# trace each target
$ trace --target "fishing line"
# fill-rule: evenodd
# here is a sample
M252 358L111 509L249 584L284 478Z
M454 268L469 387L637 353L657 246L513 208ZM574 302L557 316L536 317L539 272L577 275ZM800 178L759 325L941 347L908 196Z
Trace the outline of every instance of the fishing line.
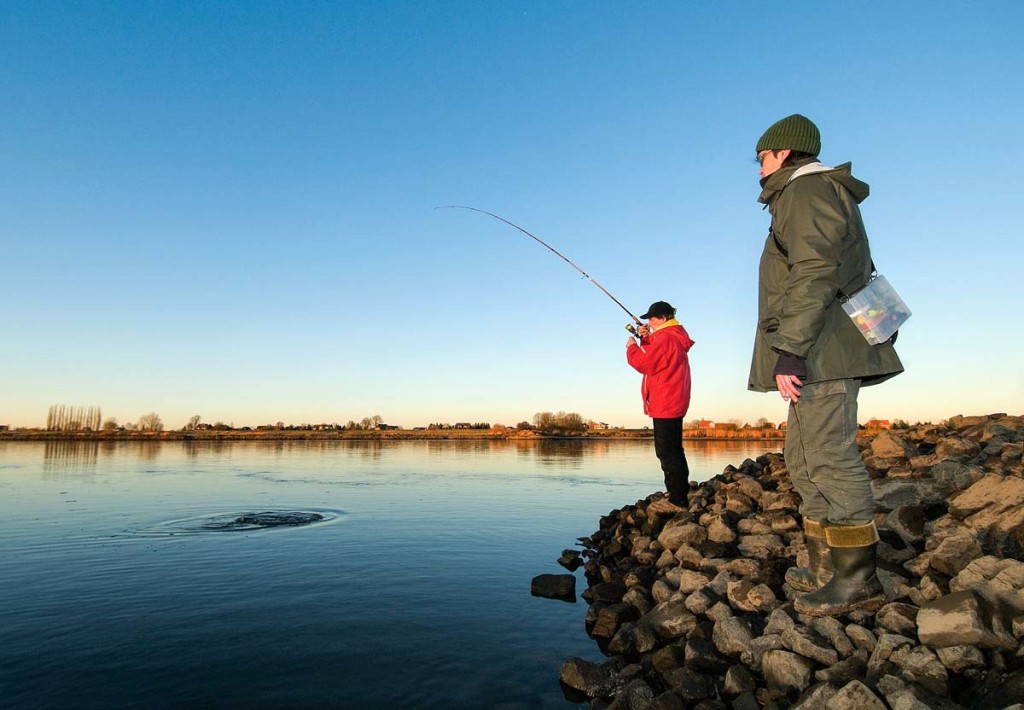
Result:
M434 209L464 209L490 216L516 229L539 243L566 262L598 288L630 316L637 325L643 325L642 321L627 309L620 301L588 274L563 254L547 243L525 229L514 223L498 215L488 211L472 207L459 205L438 206ZM632 332L632 326L626 326Z

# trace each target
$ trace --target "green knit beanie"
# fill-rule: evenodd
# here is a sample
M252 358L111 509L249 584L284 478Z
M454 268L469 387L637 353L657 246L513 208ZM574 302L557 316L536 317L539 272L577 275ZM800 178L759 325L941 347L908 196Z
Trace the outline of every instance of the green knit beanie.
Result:
M766 150L776 150L787 149L807 153L814 156L818 155L821 147L819 130L811 120L800 114L793 114L778 121L769 127L757 142L756 153Z

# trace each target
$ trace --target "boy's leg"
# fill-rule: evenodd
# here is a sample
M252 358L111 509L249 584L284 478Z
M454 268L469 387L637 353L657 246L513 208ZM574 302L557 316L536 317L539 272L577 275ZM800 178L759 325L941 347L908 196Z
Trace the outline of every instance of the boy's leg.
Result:
M654 428L655 450L664 474L666 488L670 501L685 505L689 488L689 470L682 443L682 417L676 418L661 419L657 418L653 419Z

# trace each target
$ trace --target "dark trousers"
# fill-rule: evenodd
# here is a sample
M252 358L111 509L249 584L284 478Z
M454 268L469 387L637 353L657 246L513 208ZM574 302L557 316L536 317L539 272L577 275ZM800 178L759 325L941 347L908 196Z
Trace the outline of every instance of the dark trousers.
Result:
M670 499L681 501L685 503L687 494L689 490L689 469L683 448L682 431L683 418L653 418L653 425L655 450L664 474L666 489Z

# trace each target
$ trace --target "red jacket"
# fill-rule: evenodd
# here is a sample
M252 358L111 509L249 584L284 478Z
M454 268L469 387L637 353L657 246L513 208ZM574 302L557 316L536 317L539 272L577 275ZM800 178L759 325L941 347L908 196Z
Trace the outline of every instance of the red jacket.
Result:
M671 319L663 326L642 340L639 347L635 342L627 346L627 361L635 369L644 375L641 387L645 413L654 418L673 418L685 416L690 402L691 384L688 351L694 343L686 331L675 319Z

